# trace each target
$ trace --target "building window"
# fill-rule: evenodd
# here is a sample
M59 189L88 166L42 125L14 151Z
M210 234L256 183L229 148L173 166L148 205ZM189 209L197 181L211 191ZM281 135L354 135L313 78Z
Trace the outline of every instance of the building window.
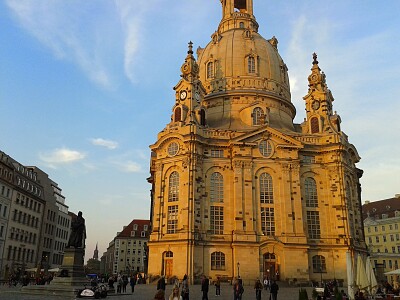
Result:
M223 211L223 207L219 206L211 206L210 209L210 229L213 234L223 234L224 226L224 220Z
M133 230L137 230L138 228L138 224L134 224L133 226Z
M182 108L178 107L175 109L174 116L174 122L180 122L182 120L181 117L181 109Z
M272 204L273 202L273 189L272 178L270 174L266 173L262 173L260 176L259 180L260 186L260 203L263 204Z
M225 270L225 254L221 252L213 252L211 255L211 269L214 270Z
M311 133L318 133L319 131L319 122L318 118L314 117L312 118L311 119Z
M306 203L306 207L318 207L318 202L317 191L316 182L313 178L307 177L305 180L305 193Z
M256 62L254 57L253 56L249 56L248 59L248 73L251 74L257 73L256 72Z
M141 232L141 237L146 237L146 232L144 231Z
M262 109L263 108L258 107L256 107L253 111L252 115L253 125L262 125L263 115L264 117L264 113Z
M175 172L172 172L169 178L169 191L168 200L169 202L178 201L179 199L179 176L178 172L174 171Z
M167 229L167 233L169 234L176 233L178 222L178 206L176 205L172 205L174 206L168 206L168 214Z
M273 236L275 235L275 231L274 212L274 208L268 207L261 207L261 228L264 235L269 236Z
M259 145L259 150L261 154L265 157L267 157L271 156L273 149L271 142L268 140L262 140Z
M320 255L316 255L312 257L313 271L315 273L322 273L326 272L326 264L325 257Z
M206 116L205 111L206 110L202 109L200 111L200 124L201 126L205 126L206 124Z
M307 220L308 234L310 239L319 239L320 237L320 225L319 212L317 211L307 211Z
M223 177L219 172L215 172L211 174L210 185L210 201L213 202L223 202Z
M224 153L223 150L211 149L211 157L217 158L221 158L224 157Z
M207 65L207 78L209 79L214 77L214 63L212 62L208 62Z
M170 156L174 156L178 153L179 149L179 144L175 142L173 142L168 145L168 149L167 149L169 157Z

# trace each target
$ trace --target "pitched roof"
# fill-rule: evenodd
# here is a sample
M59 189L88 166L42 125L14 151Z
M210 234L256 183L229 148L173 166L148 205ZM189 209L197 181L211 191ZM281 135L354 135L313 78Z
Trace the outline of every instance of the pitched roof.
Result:
M130 224L125 227L124 228L117 236L116 238L132 238L131 232L134 231L138 232L140 234L135 235L135 238L140 238L140 237L144 238L148 238L150 234L150 220L143 220L133 219ZM142 230L143 231L145 232L145 237L141 236L141 235ZM137 225L137 229L135 231L134 228L135 225ZM147 225L147 230L144 230L145 225Z
M382 218L382 214L387 214L389 218L394 217L395 217L395 212L398 211L400 212L400 196L396 195L395 197L391 198L367 203L362 206L363 220L365 220L368 216L376 219L380 219Z

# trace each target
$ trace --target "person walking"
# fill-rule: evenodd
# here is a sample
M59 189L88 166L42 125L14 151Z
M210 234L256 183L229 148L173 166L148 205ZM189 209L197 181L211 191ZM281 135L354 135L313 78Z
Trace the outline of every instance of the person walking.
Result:
M164 276L160 276L162 277L158 280L157 285L157 290L161 290L160 289L165 291L166 287L165 281L165 277Z
M256 294L256 300L261 300L261 294L263 287L260 280L258 278L255 283L254 290L255 288Z
M182 281L182 291L181 296L182 294L182 300L189 300L189 287L188 278L187 274L185 274Z
M135 287L136 283L136 277L137 276L133 275L132 276L130 279L131 292L133 295Z
M202 299L203 300L208 300L209 283L209 280L207 276L203 275L202 281L201 283Z
M269 277L265 277L264 281L263 282L265 290L268 290L269 286Z
M242 284L242 280L239 278L237 278L233 286L234 292L234 300L241 300L242 298L243 292L244 294L244 289Z
M220 296L220 292L221 284L220 277L218 276L216 281L215 284L216 291L214 292L216 292L216 296Z
M274 280L271 285L270 287L270 291L272 296L272 300L277 300L277 296L279 288L279 287L275 280Z

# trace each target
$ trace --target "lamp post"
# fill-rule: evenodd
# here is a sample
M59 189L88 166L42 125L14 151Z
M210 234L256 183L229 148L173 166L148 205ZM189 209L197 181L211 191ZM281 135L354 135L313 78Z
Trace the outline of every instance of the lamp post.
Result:
M320 273L320 277L321 287L323 287L322 274L322 266L320 266L319 269Z
M241 263L237 262L237 267L238 279L240 276L240 264Z

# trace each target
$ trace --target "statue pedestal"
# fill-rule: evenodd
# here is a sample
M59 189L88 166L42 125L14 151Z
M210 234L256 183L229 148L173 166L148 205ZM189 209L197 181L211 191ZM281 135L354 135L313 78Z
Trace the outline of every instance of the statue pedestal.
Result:
M22 292L32 294L36 294L60 296L68 296L75 297L78 291L82 289L86 286L90 286L90 282L86 278L84 270L84 259L85 249L77 248L65 248L63 263L61 267L61 271L60 276L54 278L49 285L40 285L23 287Z

